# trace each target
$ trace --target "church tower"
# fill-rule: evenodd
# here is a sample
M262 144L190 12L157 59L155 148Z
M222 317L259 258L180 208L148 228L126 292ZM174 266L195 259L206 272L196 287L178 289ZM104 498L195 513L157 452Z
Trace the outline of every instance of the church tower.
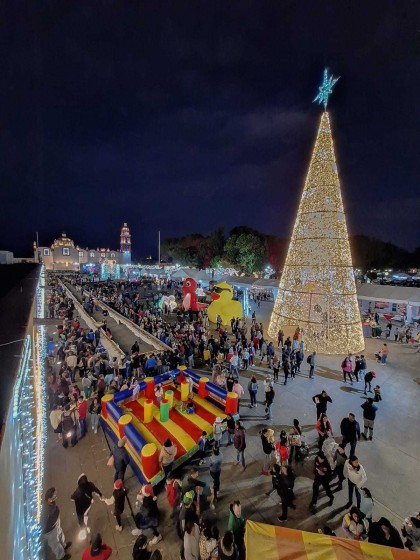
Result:
M130 230L126 222L121 229L120 238L120 250L123 255L123 264L131 264L131 237Z

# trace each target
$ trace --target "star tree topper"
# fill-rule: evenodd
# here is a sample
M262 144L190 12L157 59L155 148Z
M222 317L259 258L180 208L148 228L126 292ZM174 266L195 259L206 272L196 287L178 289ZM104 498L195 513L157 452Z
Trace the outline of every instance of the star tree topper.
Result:
M337 81L339 80L339 77L335 78L334 76L328 76L328 69L324 69L323 81L319 89L319 93L312 102L317 102L324 105L324 109L326 110L328 102L328 96L332 93L332 89Z

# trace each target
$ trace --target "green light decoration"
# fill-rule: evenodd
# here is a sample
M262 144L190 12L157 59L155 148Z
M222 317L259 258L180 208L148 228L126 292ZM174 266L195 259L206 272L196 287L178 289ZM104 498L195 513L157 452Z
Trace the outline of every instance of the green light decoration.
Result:
M325 68L323 76L323 81L319 89L319 93L312 102L317 102L324 105L324 109L327 110L328 98L332 93L332 89L337 81L338 81L340 77L335 78L334 76L328 76L328 70Z

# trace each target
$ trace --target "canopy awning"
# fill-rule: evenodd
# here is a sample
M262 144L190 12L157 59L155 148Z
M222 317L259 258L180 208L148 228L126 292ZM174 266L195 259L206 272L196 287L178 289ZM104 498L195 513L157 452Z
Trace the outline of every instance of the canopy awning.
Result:
M357 286L357 296L359 300L376 301L380 301L394 303L399 303L411 305L420 306L420 288L405 287L399 286L392 286L376 284L362 284Z
M366 560L370 559L381 560L420 560L420 554L405 550L382 546L365 542L336 537L332 537L322 534L301 531L250 521L246 521L246 560Z

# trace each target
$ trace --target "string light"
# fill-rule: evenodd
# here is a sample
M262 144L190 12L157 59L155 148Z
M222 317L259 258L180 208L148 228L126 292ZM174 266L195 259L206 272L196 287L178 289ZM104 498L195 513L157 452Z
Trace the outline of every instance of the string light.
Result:
M322 115L318 132L283 271L269 327L269 335L275 339L280 328L299 326L303 332L303 339L308 349L327 354L338 354L362 351L364 343L349 242L331 131L329 116L326 110Z
M14 434L10 450L15 460L13 479L15 500L14 531L14 558L40 558L42 554L42 539L41 520L44 467L44 454L47 430L46 413L46 380L47 334L45 325L34 325L32 335L28 334L25 339L19 370L13 392L13 401L10 428ZM36 316L41 319L45 317L45 272L42 266L40 277L36 291Z

